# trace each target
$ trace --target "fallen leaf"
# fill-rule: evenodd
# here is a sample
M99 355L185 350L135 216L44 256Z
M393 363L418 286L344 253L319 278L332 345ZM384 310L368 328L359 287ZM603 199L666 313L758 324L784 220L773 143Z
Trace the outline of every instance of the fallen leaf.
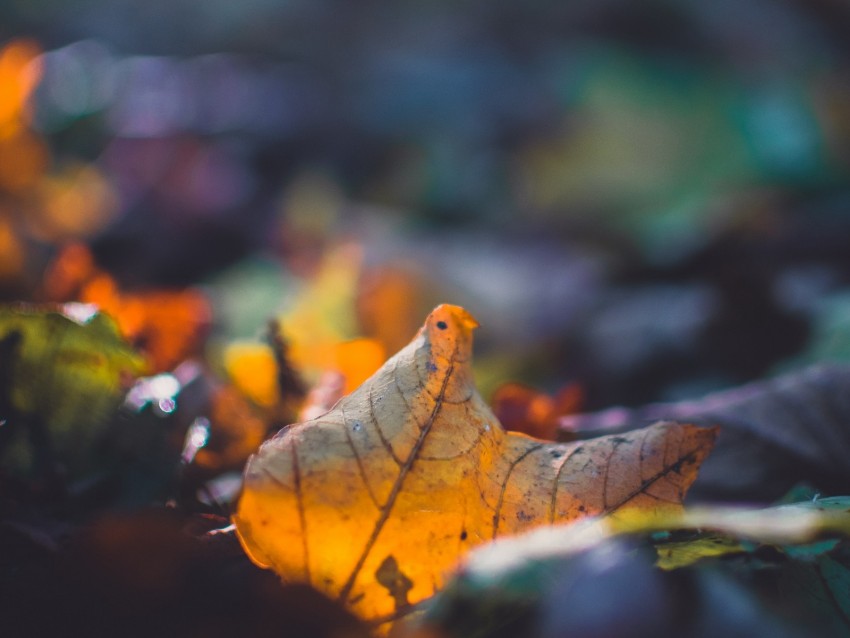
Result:
M92 443L102 428L107 417L118 405L131 380L143 371L143 361L120 336L113 320L90 306L67 304L49 310L25 306L0 308L0 341L3 345L0 365L5 414L0 414L0 420L8 420L7 428L23 421L30 430L44 428L40 450L34 450L35 456L49 448L74 471L93 454Z
M850 577L847 548L850 538L849 497L838 497L761 509L703 507L660 516L646 516L636 510L622 519L604 518L586 519L500 540L470 552L444 590L428 603L423 616L409 625L402 635L417 638L435 633L446 637L480 638L573 636L726 635L745 618L749 628L740 635L777 636L809 636L811 627L818 626L818 635L847 635L846 593ZM737 611L729 613L729 600L733 600Z
M638 507L659 513L680 507L681 500L713 442L715 430L666 422L627 435L571 444L555 444L504 431L475 388L471 368L473 317L461 307L446 305L435 308L413 340L360 387L320 418L288 427L264 444L246 465L244 490L233 520L244 548L258 565L274 569L285 581L307 581L374 622L390 620L439 590L452 566L471 548L500 536L589 515L607 515Z
M599 412L561 418L559 437L591 436L631 430L659 420L686 421L692 423L721 425L721 430L715 450L702 468L690 496L716 502L721 500L769 503L781 497L797 484L806 483L825 493L843 493L850 479L850 431L847 427L850 415L850 365L836 363L815 365L774 378L715 393L699 399L667 404L655 404L632 409L614 408Z

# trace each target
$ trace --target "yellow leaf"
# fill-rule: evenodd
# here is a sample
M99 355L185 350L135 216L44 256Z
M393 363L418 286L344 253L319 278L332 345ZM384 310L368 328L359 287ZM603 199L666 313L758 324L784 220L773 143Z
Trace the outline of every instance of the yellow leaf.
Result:
M352 243L334 248L325 258L319 271L297 298L292 308L279 318L282 336L290 346L289 354L293 364L311 383L316 381L323 371L334 368L337 362L337 344L355 338L357 334L357 326L353 310L362 257L362 250Z
M224 351L224 365L228 375L238 390L256 404L267 408L276 405L280 400L280 394L277 375L277 364L273 349L266 344L256 342L244 341L229 344Z
M671 542L660 544L656 549L658 557L657 564L662 569L674 569L690 565L706 558L726 555L743 551L741 542L733 538L720 535L706 534L689 540L678 542Z
M638 508L660 513L680 509L683 496L714 440L715 430L664 423L623 435L567 444L555 444L504 431L475 388L471 368L473 317L461 307L444 305L434 309L414 339L360 387L323 416L285 429L261 447L246 465L243 495L233 520L243 546L256 564L274 569L285 581L307 581L344 603L365 618L378 622L394 617L439 590L452 566L471 548L502 535L514 534L540 525Z

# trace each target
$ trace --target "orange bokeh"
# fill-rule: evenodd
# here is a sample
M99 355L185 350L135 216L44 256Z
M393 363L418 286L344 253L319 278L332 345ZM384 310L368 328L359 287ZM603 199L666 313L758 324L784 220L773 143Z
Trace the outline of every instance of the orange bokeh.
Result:
M281 398L278 382L277 364L273 349L267 344L256 342L239 342L228 345L224 353L224 365L229 378L240 392L259 406L270 408L278 404Z
M18 39L10 42L0 50L0 138L4 137L19 126L26 113L27 102L40 80L42 69L37 60L42 52L38 44L32 40Z
M49 163L49 150L44 141L28 129L29 114L27 108L30 97L41 78L41 66L38 61L42 50L32 40L13 40L0 50L0 191L17 193L32 187L44 173Z
M559 417L578 412L581 406L583 395L581 388L576 384L570 384L565 386L552 396L519 383L506 383L499 387L493 395L491 402L494 413L506 430L520 432L546 440L556 440Z
M211 306L205 295L196 289L168 290L153 289L129 292L122 290L111 276L97 268L88 249L80 244L72 244L63 249L46 273L44 284L45 295L52 301L65 301L72 300L94 304L115 319L123 335L146 355L153 371L162 371L170 369L199 348L211 321Z

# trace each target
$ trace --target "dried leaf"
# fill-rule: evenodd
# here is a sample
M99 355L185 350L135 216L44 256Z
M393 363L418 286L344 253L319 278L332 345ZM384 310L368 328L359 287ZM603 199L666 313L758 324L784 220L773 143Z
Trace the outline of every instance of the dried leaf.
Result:
M443 591L430 602L422 618L401 635L419 637L435 631L444 636L487 638L569 636L709 636L724 635L795 636L825 635L847 635L847 590L850 583L847 548L850 531L849 498L838 497L784 506L750 510L716 507L693 509L661 517L648 517L636 511L621 519L588 519L500 540L471 552ZM738 628L744 618L752 625L745 630ZM737 611L729 613L731 600Z
M623 436L572 444L553 444L504 431L474 387L471 364L473 317L461 307L444 305L434 310L414 339L359 388L319 418L287 428L262 446L246 467L244 491L234 520L243 546L257 564L274 569L285 581L307 581L376 622L394 617L441 588L446 573L468 549L501 535L520 532L541 525L595 514L604 515L634 507L660 512L678 508L714 438L715 430L664 423Z

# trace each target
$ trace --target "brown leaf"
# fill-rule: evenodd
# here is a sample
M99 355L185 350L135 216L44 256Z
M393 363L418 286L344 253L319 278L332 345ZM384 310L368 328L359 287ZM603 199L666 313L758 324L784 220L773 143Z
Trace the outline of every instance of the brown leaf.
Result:
M251 453L266 435L267 425L258 412L237 389L229 385L223 385L213 389L211 399L209 413L211 423L209 440L198 452L194 459L195 465L210 471L221 472L240 468Z
M577 384L567 385L552 396L518 383L505 383L497 388L492 397L491 404L494 413L505 429L514 432L521 432L544 440L556 440L560 417L577 412L582 400L582 390Z
M555 444L504 431L474 387L471 364L473 317L461 307L446 305L434 309L414 339L360 387L323 416L287 428L262 446L246 467L244 489L234 521L243 546L257 564L274 569L285 581L307 581L345 603L364 617L378 621L394 617L438 590L455 562L471 548L501 535L593 514L609 514L631 506L661 511L677 507L713 442L715 430L666 423L621 436L569 444Z

